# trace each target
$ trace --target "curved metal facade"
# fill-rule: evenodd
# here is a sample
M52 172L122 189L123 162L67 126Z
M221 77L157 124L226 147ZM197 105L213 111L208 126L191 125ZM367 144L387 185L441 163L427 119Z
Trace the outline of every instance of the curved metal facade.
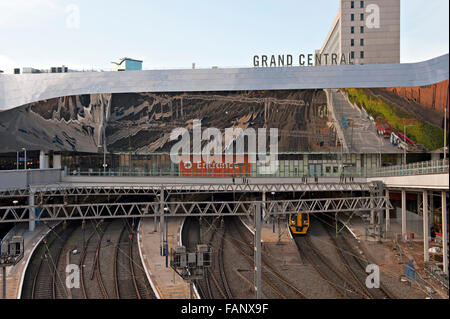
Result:
M293 67L265 68L251 68L164 70L113 72L88 72L57 74L0 75L0 109L9 109L29 103L58 97L85 94L147 92L182 92L215 91L270 90L338 88L366 88L416 86L422 86L436 83L449 79L449 54L441 56L424 62L409 64L387 64Z

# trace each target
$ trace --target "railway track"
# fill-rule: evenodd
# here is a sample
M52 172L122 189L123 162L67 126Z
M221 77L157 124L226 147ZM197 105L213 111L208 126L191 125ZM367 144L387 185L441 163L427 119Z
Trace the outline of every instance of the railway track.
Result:
M40 248L35 253L40 260L31 261L25 280L22 297L36 299L65 299L70 298L93 299L101 298L150 299L156 298L149 283L140 258L138 244L134 237L128 238L130 225L122 225L123 219L96 223L92 221L86 228L87 232L87 238L78 256L70 253L77 243L82 243L81 237L82 233L84 239L84 229L70 222L64 231L58 230L57 235L54 230L43 241ZM70 263L72 258L72 263L78 264L80 271L80 289L73 290L66 288L65 277L66 265Z
M137 236L133 235L131 243L130 256L130 265L133 269L134 278L137 289L142 300L143 299L156 299L156 296L153 291L151 287L144 269L144 266L140 257Z
M323 225L334 244L342 262L355 281L368 298L375 299L394 299L393 295L381 284L379 289L368 289L365 283L367 275L365 271L366 267L369 263L364 261L360 258L347 239L348 234L341 232L341 235L337 237L332 235L329 229L329 225L319 218L317 218ZM332 224L336 221L332 220Z
M205 278L207 289L208 287L209 297L212 299L217 299L217 295L221 298L226 299L230 299L234 298L225 273L224 260L224 241L225 231L223 225L223 219L220 219L219 225L216 224L218 220L214 220L210 225L210 229L212 229L212 233L210 241L210 245L214 247L217 253L215 256L217 263L213 263L218 267L215 266L211 269L206 270ZM212 283L216 289L217 293L213 293Z
M352 282L353 280L345 277L345 275L340 273L324 255L315 247L307 236L303 237L295 236L295 242L301 253L319 274L326 281L338 292L341 297L355 299L367 298L367 296L363 294L356 288Z
M108 224L102 227L103 223L99 223L91 226L94 228L92 233L87 240L80 259L80 276L81 278L80 285L82 289L83 299L93 299L102 296L105 298L105 293L99 285L99 281L102 281L100 272L96 271L98 266L98 257L101 241L103 237L104 233L108 226ZM93 238L97 238L97 242L95 244L95 251L91 250L94 245L90 244L93 240ZM97 284L93 283L92 282L96 273L100 276L100 280L97 277ZM85 268L89 265L91 265L90 275L86 274ZM86 280L89 279L90 281Z
M202 219L203 223L201 224L190 218L185 220L184 233L188 233L188 236L184 236L183 241L188 250L194 250L197 244L200 243L200 237L199 233L200 227L208 229L204 232L202 240L210 245L217 254L213 254L214 261L211 268L205 270L204 279L195 281L196 286L202 298L213 299L233 299L233 294L225 271L224 260L224 241L225 231L222 219L216 218L212 220L208 218L206 219Z
M282 275L270 261L266 257L262 256L262 265L264 266L262 270L262 279L280 299L295 298L307 299L306 295L302 293L299 289L290 283L289 279ZM230 236L230 240L237 251L239 251L247 260L252 267L253 265L253 246L249 242L247 236L243 233L242 228L243 226L238 224L234 218L232 227L237 230L239 240Z
M54 230L51 232L55 232L48 240L44 238L43 245L44 253L40 260L38 268L34 276L31 289L31 299L53 299L56 295L56 286L65 284L59 276L57 270L57 265L65 242L74 230L73 225L69 224L67 229L58 233Z
M115 297L118 299L142 299L141 291L139 290L135 274L135 270L133 256L133 237L129 238L130 233L126 225L124 225L120 234L118 243L115 248L114 259L114 275Z

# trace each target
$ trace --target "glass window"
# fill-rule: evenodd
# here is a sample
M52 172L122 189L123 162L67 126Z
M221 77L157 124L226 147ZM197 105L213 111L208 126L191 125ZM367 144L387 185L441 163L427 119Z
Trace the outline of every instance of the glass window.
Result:
M354 34L355 30L353 25L351 28L351 34Z
M351 39L351 46L354 46L354 39Z
M360 46L364 46L364 39L360 39Z
M351 51L351 59L354 59L355 57L355 52L353 51Z
M360 15L360 20L363 21L364 19L364 15L362 12Z
M354 21L354 17L355 18L353 13L352 15L351 13L351 21Z
M360 54L360 58L363 59L364 59L364 51L361 51Z
M331 167L326 167L326 173L331 173Z
M355 5L354 1L351 1L351 7L353 10L354 7L354 3Z
M360 1L360 8L364 8L364 1Z
M339 167L335 166L333 168L333 173L338 173L338 168Z
M361 26L360 29L360 33L364 33L364 26Z

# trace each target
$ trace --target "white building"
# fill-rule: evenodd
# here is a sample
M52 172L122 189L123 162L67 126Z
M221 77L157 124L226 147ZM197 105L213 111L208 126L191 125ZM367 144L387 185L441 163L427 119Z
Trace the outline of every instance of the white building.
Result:
M320 53L322 56L321 64L332 64L331 61L332 56L337 58L340 63L343 58L347 65L349 61L355 64L393 64L400 63L400 0L340 0L340 5L338 13L332 24L331 28L321 49L315 53ZM327 62L324 61L326 56Z

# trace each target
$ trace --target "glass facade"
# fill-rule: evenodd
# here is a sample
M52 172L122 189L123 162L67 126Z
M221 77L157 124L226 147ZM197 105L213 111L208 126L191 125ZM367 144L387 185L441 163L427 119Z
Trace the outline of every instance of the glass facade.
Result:
M71 153L62 154L62 165L70 175L88 175L135 176L181 176L179 165L172 162L169 154L145 154L123 153L107 154ZM339 177L343 172L351 170L366 171L380 167L380 154L290 154L278 154L278 159L274 162L267 161L265 167L275 166L275 171L267 175L278 177ZM263 163L251 164L249 172L242 174L248 176L264 176L260 169ZM401 153L400 155L383 157L383 165L397 165L401 159ZM105 161L106 167L102 168Z

